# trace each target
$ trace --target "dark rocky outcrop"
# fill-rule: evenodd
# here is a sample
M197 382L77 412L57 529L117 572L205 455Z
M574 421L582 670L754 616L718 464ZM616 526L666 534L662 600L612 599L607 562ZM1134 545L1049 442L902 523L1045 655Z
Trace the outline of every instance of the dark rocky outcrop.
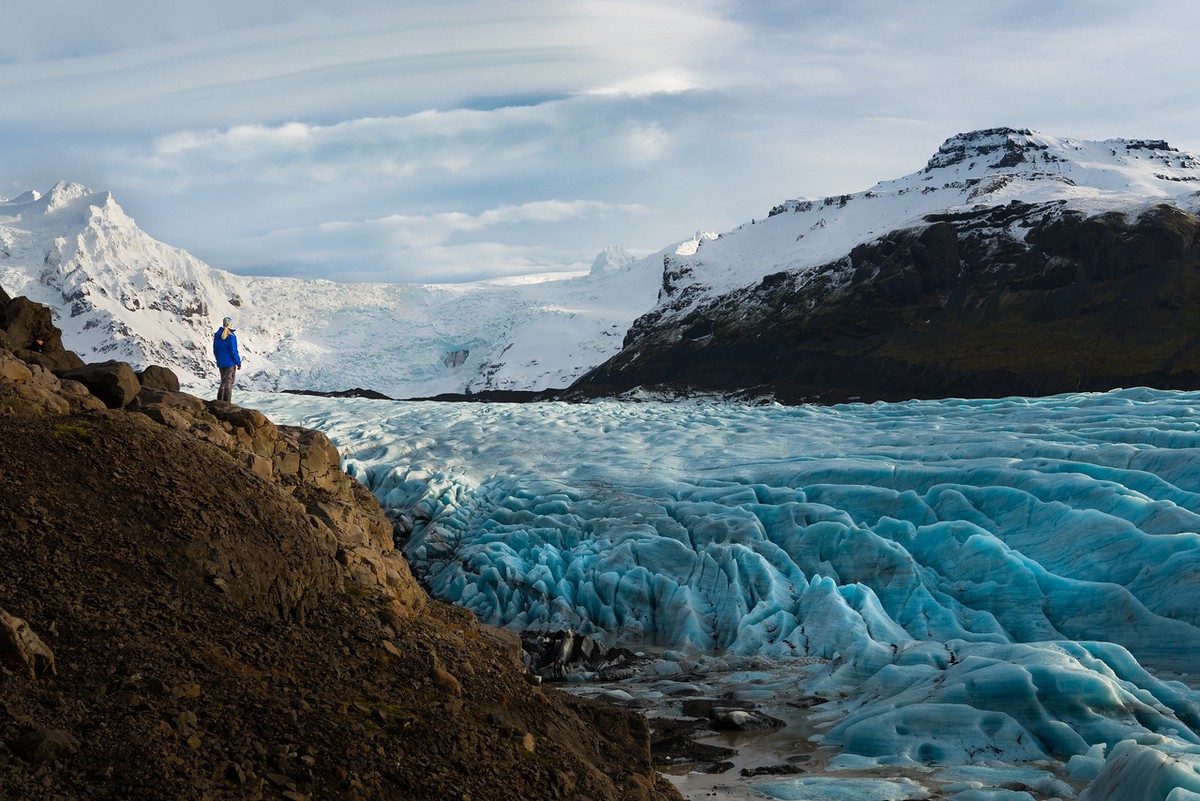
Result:
M649 724L641 716L528 683L516 635L477 624L469 612L435 602L423 594L393 544L391 526L370 493L340 470L338 450L319 431L276 425L255 410L144 386L124 409L109 409L83 386L0 348L0 795L0 799L361 799L573 799L666 801L680 796L652 770Z
M1200 317L1200 218L1173 206L1159 205L1132 219L1114 212L1088 218L1055 205L1035 206L1014 202L1010 205L928 216L925 227L894 232L855 249L844 259L813 274L780 273L763 278L759 284L689 307L687 300L665 303L633 324L620 354L578 380L567 396L614 395L637 386L767 395L785 402L1038 395L1144 385L1167 389L1200 388L1200 336L1194 324Z
M60 379L51 372L38 364L22 360L13 352L0 349L0 416L8 415L61 414L106 408L104 402L92 395L82 383L66 379Z
M180 391L180 383L177 375L171 369L158 365L151 365L136 374L140 387L144 388L171 391L176 392Z
M60 373L61 378L77 381L87 387L89 392L104 402L107 407L116 409L123 408L131 403L142 388L136 374L128 363L111 360L105 362L89 364Z
M699 741L713 735L714 731L707 720L695 718L681 719L662 717L654 720L652 735L652 747L656 764L663 767L686 765L694 772L713 774L725 773L733 768L734 764L731 760L737 753L736 749Z
M365 398L379 400L394 400L388 396L374 390L357 387L352 389L332 391L301 390L297 389L283 390L283 392L290 394L324 397L349 398Z
M17 354L21 359L56 373L82 366L84 362L78 355L63 346L60 330L54 325L51 310L24 297L11 298L5 292L0 302L0 346Z
M639 664L645 662L628 649L608 647L593 637L568 630L542 633L530 631L522 633L522 642L524 665L533 675L552 681L563 681L573 676L590 675L602 681L616 680L634 675Z
M40 727L32 727L12 741L12 749L15 754L26 761L35 764L54 762L74 754L80 747L79 741L67 731L60 729L53 730Z
M713 729L731 731L747 731L768 730L782 727L785 723L758 710L752 702L737 701L730 699L716 699L694 698L685 700L681 707L683 716L706 718Z

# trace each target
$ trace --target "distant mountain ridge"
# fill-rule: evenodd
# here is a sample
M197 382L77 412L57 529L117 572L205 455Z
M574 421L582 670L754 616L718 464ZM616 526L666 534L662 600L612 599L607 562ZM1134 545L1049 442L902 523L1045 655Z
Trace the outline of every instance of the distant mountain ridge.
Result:
M246 362L238 385L260 389L309 389L333 391L362 385L397 397L569 385L580 373L616 352L627 326L653 303L660 257L639 261L612 246L599 256L591 273L558 280L525 279L454 285L338 284L330 281L240 276L212 268L186 252L154 240L129 218L110 194L63 181L44 195L32 191L0 204L0 283L13 295L25 295L56 310L66 345L90 360L122 359L140 367L154 362L174 369L186 387L199 388L216 382L210 338L223 316L234 317Z
M589 273L546 281L535 277L464 285L369 285L240 276L218 270L143 233L109 194L66 183L0 203L0 286L65 312L57 320L68 346L86 357L168 365L192 388L215 381L209 338L222 316L234 316L247 358L241 384L252 388L333 391L362 386L396 397L504 391L533 392L574 384L571 395L622 394L641 386L678 391L754 392L783 399L901 398L934 393L986 393L1108 387L1112 381L1157 381L1159 385L1192 385L1194 368L1184 341L1129 349L1117 359L1115 340L1099 350L1084 343L1121 331L1126 340L1156 339L1148 325L1177 330L1170 317L1192 311L1192 228L1200 201L1200 160L1157 140L1076 141L1008 127L951 136L919 172L853 194L781 202L766 215L721 235L702 233L639 260L614 246L599 254ZM1062 359L984 358L978 348L1011 335L1013 353L1026 352L1028 321L1018 311L1036 308L1040 326L1051 318ZM1066 329L1080 315L1104 321L1110 332ZM970 357L938 344L973 347ZM1144 287L1150 280L1161 283L1150 300ZM1106 270L1135 278L1099 278Z
M571 391L576 395L606 395L651 388L672 392L710 391L768 396L787 401L898 400L916 397L1034 395L1145 384L1166 388L1200 387L1200 355L1195 334L1184 321L1200 319L1200 160L1156 140L1086 142L1003 128L958 135L945 143L922 171L857 194L782 203L763 219L701 244L694 253L667 255L658 305L633 324L619 355L584 376ZM743 265L754 263L760 274L748 282Z
M1060 201L1087 215L1110 211L1134 211L1162 201L1194 212L1200 205L1200 159L1158 141L1117 139L1096 142L1050 137L1024 129L1000 128L960 134L947 140L922 170L901 178L883 181L862 192L822 198L789 200L771 209L767 219L746 224L693 252L672 254L667 272L675 273L672 288L695 283L709 296L741 287L781 270L815 270L845 257L856 247L898 230L924 225L928 214L1003 205L1014 200L1032 205Z

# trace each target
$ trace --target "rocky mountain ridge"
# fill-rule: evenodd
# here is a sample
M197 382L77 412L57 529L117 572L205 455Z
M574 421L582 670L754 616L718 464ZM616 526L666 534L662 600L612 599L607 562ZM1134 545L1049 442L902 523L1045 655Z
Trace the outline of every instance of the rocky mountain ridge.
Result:
M659 259L637 260L614 246L599 254L590 272L547 280L511 280L453 285L340 284L325 280L239 276L209 266L188 253L158 241L140 229L108 193L62 181L43 195L34 190L0 204L0 285L52 308L68 346L93 361L118 358L139 367L157 363L173 369L187 388L197 389L217 382L209 339L224 316L235 318L247 367L238 378L244 388L336 391L362 385L394 397L565 386L585 370L616 352L628 323L652 305Z
M1138 385L1172 388L1200 387L1200 353L1191 329L1177 323L1196 315L1200 269L1199 160L1156 141L1077 142L1053 140L1025 131L999 128L949 139L922 172L853 196L778 205L767 219L703 244L692 254L667 256L658 305L632 325L620 353L579 380L568 395L591 396L658 389L668 394L701 391L771 397L785 401L903 400L915 397L1034 395ZM880 232L841 253L807 239L828 240L830 229L867 221ZM736 286L737 266L752 259L779 267L751 284ZM814 264L811 257L822 252L831 258Z
M534 685L524 673L517 636L479 625L469 614L428 599L394 547L392 527L369 492L340 470L337 449L319 431L276 425L255 410L199 398L172 389L169 372L112 362L49 370L42 363L82 361L63 352L47 308L0 292L0 564L0 798L227 799L668 799L679 795L652 770L647 723L638 716Z

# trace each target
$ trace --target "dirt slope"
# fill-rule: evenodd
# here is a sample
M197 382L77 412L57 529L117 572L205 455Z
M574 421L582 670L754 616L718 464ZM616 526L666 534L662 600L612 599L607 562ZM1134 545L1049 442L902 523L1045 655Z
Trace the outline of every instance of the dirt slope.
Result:
M523 678L516 639L477 625L466 612L431 601L414 614L397 615L395 606L347 581L302 503L277 482L259 476L230 453L133 412L96 411L66 416L0 417L0 609L19 619L53 652L54 663L28 673L11 660L0 668L0 799L668 799L679 795L652 771L645 720L624 711L587 703L552 689L532 686Z

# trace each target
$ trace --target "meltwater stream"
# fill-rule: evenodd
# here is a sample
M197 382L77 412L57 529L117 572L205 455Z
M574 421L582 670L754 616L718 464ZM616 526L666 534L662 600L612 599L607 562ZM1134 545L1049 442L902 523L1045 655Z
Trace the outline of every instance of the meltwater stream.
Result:
M837 752L820 781L843 781L831 797L980 799L1070 797L1090 799L1200 799L1200 695L1194 689L1200 660L1200 394L1138 389L1054 397L788 407L712 403L448 404L254 394L246 402L277 421L323 429L341 449L346 469L413 525L406 555L439 597L471 608L483 621L515 627L573 628L618 644L666 649L657 669L665 681L707 659L732 669L750 665L797 678L771 689L829 698L811 712L821 744ZM822 798L817 776L755 779L749 797ZM1048 784L996 778L1029 764L1057 766ZM863 770L918 770L905 780L861 778Z

